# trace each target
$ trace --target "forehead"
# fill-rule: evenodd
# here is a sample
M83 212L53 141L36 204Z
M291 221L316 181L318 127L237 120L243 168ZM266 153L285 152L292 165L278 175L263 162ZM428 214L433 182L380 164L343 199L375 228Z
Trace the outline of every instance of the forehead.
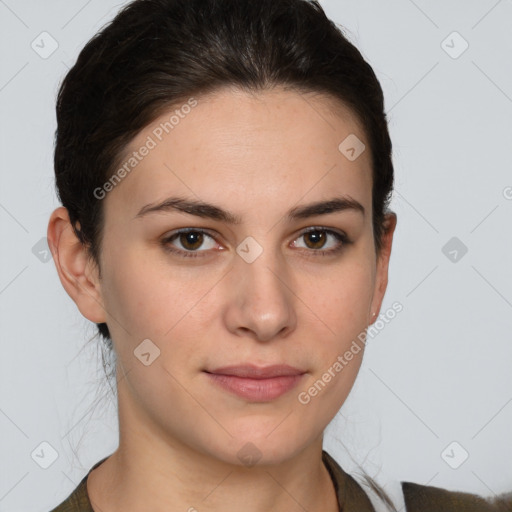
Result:
M310 200L316 200L332 194L333 189L356 198L361 202L371 202L371 156L365 134L356 116L344 105L330 97L316 93L302 93L281 88L252 94L235 88L225 88L207 95L194 98L172 107L139 132L126 149L119 168L124 165L126 171L121 182L109 193L106 209L111 208L133 217L144 204L178 194L199 198L213 202L229 202L234 210L249 210L252 200L261 204L261 200L278 205L284 202L296 203L307 194ZM361 144L356 149L362 153L355 159L347 158L347 145Z

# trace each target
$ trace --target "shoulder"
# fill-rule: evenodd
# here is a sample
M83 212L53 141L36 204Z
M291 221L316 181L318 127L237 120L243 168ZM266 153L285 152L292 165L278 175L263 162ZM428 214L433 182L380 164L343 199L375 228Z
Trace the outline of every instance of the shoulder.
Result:
M94 512L92 508L88 497L86 485L87 475L80 483L74 491L63 502L49 512Z
M368 493L352 476L344 471L334 458L323 450L323 459L331 474L338 496L341 510L344 505L347 510L361 512L373 512L393 510L403 512L512 512L512 492L502 494L493 498L487 498L477 495L409 482L392 482L393 496L388 495L389 488L385 491L370 479L364 483L368 489Z
M87 481L89 474L109 457L109 456L103 458L95 464L94 464L75 489L65 500L49 512L94 512L89 497L87 490Z
M429 512L433 511L440 512L512 512L512 493L503 494L494 498L484 498L474 494L449 490L442 488L422 485L410 482L401 482L402 490L407 512Z

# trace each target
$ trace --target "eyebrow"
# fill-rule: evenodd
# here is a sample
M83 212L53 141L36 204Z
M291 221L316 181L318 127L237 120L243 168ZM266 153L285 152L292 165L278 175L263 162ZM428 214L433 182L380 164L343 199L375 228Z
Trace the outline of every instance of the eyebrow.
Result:
M159 203L150 203L141 208L134 219L143 217L150 213L178 211L203 218L208 218L235 225L242 223L242 218L213 204L208 203L201 201L188 199L177 197L170 197ZM296 220L343 211L352 211L361 213L364 218L365 212L365 208L361 203L347 196L333 198L329 200L315 202L310 204L292 208L285 216L288 221Z

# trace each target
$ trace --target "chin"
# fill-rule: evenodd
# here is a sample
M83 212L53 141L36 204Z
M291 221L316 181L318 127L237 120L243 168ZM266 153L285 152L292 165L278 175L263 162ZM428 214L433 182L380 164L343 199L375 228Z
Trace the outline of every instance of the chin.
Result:
M258 428L253 424L250 429L245 423L245 431L241 429L235 433L232 428L226 428L234 437L224 436L218 440L219 444L213 444L213 439L209 438L208 452L211 456L228 464L249 467L267 465L275 465L285 462L299 453L312 441L300 435L300 428L296 425L290 425L286 428L279 424L284 416L272 421L272 428Z

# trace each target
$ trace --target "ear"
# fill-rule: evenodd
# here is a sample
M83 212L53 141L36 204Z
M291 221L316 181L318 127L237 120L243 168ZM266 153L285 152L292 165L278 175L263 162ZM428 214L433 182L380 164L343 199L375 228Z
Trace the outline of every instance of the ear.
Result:
M95 323L102 323L106 321L106 315L103 302L97 267L88 256L85 248L75 234L70 221L67 209L59 206L51 215L48 225L47 234L48 244L52 254L61 283L68 294L77 305L83 316Z
M385 215L384 226L384 232L382 238L382 245L381 250L378 256L377 263L375 287L371 307L369 311L369 316L368 325L372 324L377 320L388 283L388 270L394 232L397 224L397 216L393 211Z

